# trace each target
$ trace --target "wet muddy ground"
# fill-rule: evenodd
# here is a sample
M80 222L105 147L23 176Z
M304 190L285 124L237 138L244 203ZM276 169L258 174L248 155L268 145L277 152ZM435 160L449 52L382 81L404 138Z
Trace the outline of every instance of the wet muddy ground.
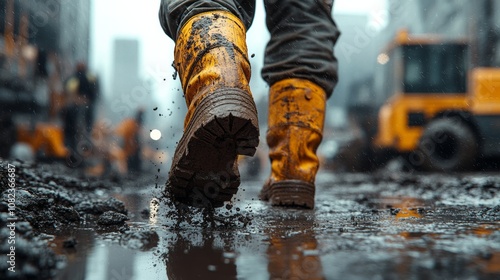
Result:
M195 211L184 211L182 221L175 219L175 212L168 201L158 199L161 188L157 186L155 174L119 182L75 179L51 167L23 165L16 162L19 179L16 194L16 209L19 219L16 226L16 273L8 272L8 205L1 203L0 278L39 279L500 279L500 173L480 173L451 175L390 173L364 174L337 174L324 171L319 175L315 211L274 208L256 198L264 179L244 180L232 207L218 208L212 221ZM6 201L5 168L2 164L1 190ZM165 179L159 178L158 185Z

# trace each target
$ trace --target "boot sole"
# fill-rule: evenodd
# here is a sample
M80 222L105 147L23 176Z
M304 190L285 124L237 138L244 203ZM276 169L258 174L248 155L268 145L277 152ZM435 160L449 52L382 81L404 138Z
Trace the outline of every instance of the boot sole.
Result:
M270 195L270 187L267 182L266 182L262 189L261 190L258 195L258 198L263 201L269 201Z
M174 199L188 205L198 207L221 207L225 202L230 200L237 191L240 183L237 161L238 155L253 156L259 143L259 136L256 106L252 98L247 92L237 89L220 89L206 96L196 108L191 120L176 149L169 175L169 179L167 183L166 193L170 192Z
M268 198L273 206L298 207L310 209L314 209L315 186L312 184L304 181L298 180L286 180L273 183L270 186L267 193L263 195L263 198Z

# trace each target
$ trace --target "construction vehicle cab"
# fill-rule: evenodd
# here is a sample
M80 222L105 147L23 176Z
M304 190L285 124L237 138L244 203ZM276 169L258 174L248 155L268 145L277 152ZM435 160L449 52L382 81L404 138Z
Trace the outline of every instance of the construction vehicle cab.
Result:
M410 165L424 169L449 171L469 168L479 156L500 156L500 69L474 67L473 51L466 40L447 40L434 36L411 36L405 31L401 31L390 45L377 59L381 69L375 73L375 106L379 107L377 128L371 142L372 148L379 151L387 150L406 155Z

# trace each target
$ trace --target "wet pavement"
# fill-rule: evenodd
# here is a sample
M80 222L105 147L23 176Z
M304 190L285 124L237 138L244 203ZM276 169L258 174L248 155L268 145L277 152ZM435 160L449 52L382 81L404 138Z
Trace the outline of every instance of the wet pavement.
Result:
M217 210L215 226L204 224L202 214L192 214L195 222L178 224L167 218L171 210L167 205L156 200L157 189L152 186L136 191L130 190L114 197L124 201L130 217L128 232L97 233L84 228L74 229L52 241L53 250L68 257L68 265L61 273L59 279L74 279L78 271L82 279L210 279L496 279L500 276L500 176L472 175L448 178L436 175L383 175L379 176L359 174L339 175L324 173L318 177L318 193L315 211L274 208L256 199L262 181L243 182L233 208ZM65 249L61 241L73 236L79 242L75 248Z
M116 206L110 221L116 221L116 225L99 222L107 210L80 222L56 227L35 229L39 242L45 241L54 261L53 279L311 279L500 279L500 174L492 173L451 175L382 173L372 174L336 174L323 171L319 176L315 210L306 210L275 208L256 199L264 178L256 180L243 180L233 206L217 209L213 220L208 221L203 214L195 211L186 212L180 223L174 217L172 207L165 200L158 200L161 187L152 183L138 182L132 186L97 191L104 201L113 201ZM123 222L115 201L123 201L127 220Z

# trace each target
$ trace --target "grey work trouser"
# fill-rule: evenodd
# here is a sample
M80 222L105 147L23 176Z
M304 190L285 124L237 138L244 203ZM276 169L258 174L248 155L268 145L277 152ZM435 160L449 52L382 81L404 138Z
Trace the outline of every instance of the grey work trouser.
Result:
M262 77L270 86L279 81L289 78L298 78L310 80L324 89L328 96L331 95L338 79L337 72L337 61L333 53L333 49L337 39L340 34L331 16L333 0L264 0L266 11L266 22L271 38L267 45L265 52L264 66L262 70ZM188 19L199 13L216 10L228 11L239 17L248 29L253 21L256 0L162 0L159 14L161 24L166 34L175 40L179 29Z

